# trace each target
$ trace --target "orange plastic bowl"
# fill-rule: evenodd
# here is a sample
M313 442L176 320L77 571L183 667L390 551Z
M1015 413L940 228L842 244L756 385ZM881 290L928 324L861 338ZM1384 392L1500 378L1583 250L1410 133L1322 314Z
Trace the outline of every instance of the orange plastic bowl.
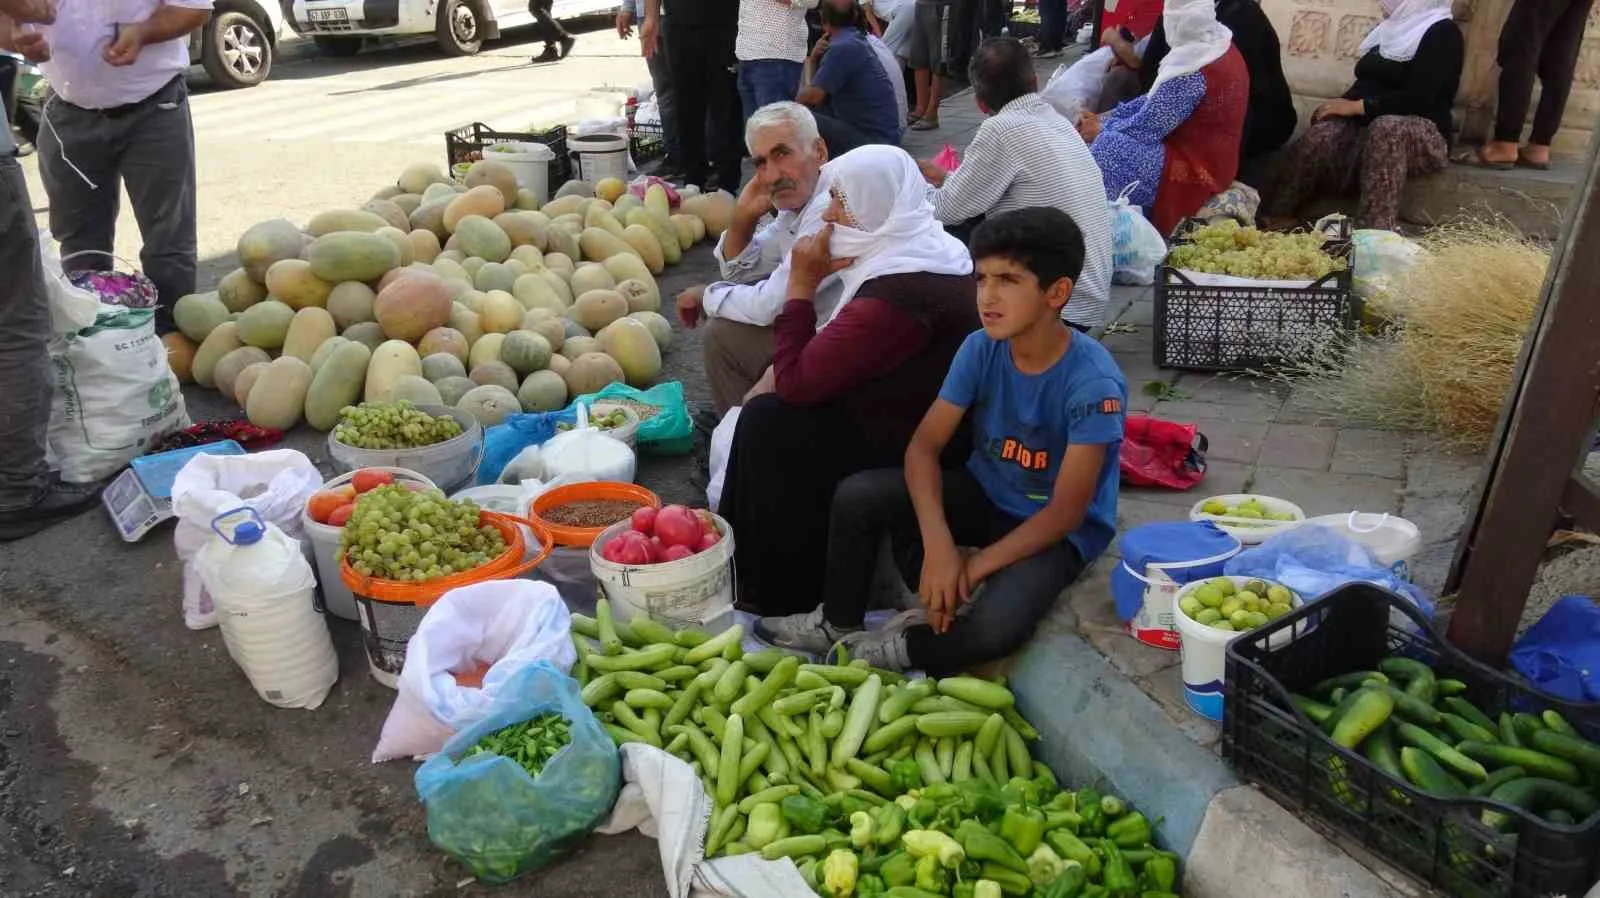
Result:
M357 596L391 604L430 605L451 589L480 582L518 578L538 566L552 550L552 538L545 525L540 522L483 509L480 513L480 522L495 526L501 533L506 543L506 549L491 561L475 569L421 582L391 580L364 575L357 571L345 559L340 562L341 580ZM524 560L526 545L519 525L530 527L540 544L539 552Z
M641 505L659 509L661 505L660 498L652 491L631 483L604 481L594 481L561 486L541 494L532 501L529 516L547 530L556 545L587 548L611 525L595 527L581 527L554 523L544 518L543 514L555 507L575 501L618 500L636 502Z

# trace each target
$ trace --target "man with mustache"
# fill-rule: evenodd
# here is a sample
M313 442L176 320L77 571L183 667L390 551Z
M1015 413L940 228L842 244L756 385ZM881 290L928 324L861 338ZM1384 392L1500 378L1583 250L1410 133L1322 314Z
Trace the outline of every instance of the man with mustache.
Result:
M773 357L772 326L786 298L788 255L799 234L803 212L817 193L821 167L829 158L828 148L818 134L816 118L803 105L783 101L761 107L751 117L744 132L756 174L740 193L730 225L714 250L724 281L687 288L677 296L677 315L691 329L706 319L703 352L709 385L719 414L741 404L752 390L759 390ZM831 278L819 288L819 307L830 290L837 292L837 278ZM763 218L775 211L772 221L757 229Z

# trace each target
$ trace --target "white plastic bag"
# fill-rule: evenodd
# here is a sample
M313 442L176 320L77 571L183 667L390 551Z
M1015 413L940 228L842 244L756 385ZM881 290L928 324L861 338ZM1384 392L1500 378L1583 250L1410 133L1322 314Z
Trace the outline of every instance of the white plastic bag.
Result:
M1357 295L1368 301L1383 298L1392 287L1397 279L1411 268L1421 248L1414 242L1392 231L1372 229L1359 229L1352 233L1353 287Z
M548 662L565 674L576 660L568 611L552 585L515 578L481 583L450 590L429 609L409 642L395 702L385 722L372 758L374 763L408 757L420 758L438 753L452 734L482 719L490 711L501 687L524 668L540 660ZM481 687L462 686L454 674L476 671L486 666Z
M224 641L230 656L242 669L261 698L277 707L318 709L338 678L338 661L325 620L314 607L315 577L300 544L272 523L265 523L261 540L240 546L216 534L195 555L194 566L209 595L215 596ZM218 524L227 533L227 523Z
M88 327L56 335L48 346L55 381L47 437L48 460L68 482L92 482L108 478L163 437L190 424L179 383L169 365L166 347L155 333L153 310L96 304L97 314ZM52 308L61 307L63 315L78 315L78 305L62 291L51 288Z
M1113 282L1119 284L1148 285L1154 283L1156 267L1165 259L1167 251L1166 242L1155 226L1146 218L1141 209L1129 203L1127 196L1135 185L1130 185L1118 199L1110 202L1110 211L1113 234Z
M41 260L51 311L53 331L59 334L72 333L93 326L102 308L97 294L72 284L65 274L57 246L48 230L40 230L38 237Z
M215 603L204 587L193 562L195 555L213 535L211 524L218 514L247 505L290 537L301 541L301 548L314 565L309 540L303 538L301 516L305 503L321 486L324 479L310 459L298 451L284 449L239 456L196 455L174 478L172 493L173 510L178 519L174 536L176 550L184 566L184 590L183 603L185 622L190 629L199 630L217 626Z
M541 453L547 480L596 480L632 482L635 474L636 462L634 451L624 443L608 436L590 425L588 411L584 403L576 403L577 425L574 429L557 434L542 445Z
M1067 66L1059 66L1039 95L1071 123L1076 124L1084 111L1098 110L1107 74L1115 58L1111 47L1103 46Z
M729 410L713 431L710 439L709 456L709 476L707 488L708 508L714 512L718 510L738 419L742 407L735 407Z

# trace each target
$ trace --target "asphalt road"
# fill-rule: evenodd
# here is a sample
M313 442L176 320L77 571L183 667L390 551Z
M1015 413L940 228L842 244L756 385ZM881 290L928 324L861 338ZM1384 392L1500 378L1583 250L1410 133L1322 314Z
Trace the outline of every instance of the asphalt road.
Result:
M429 845L408 762L372 766L368 759L395 694L368 675L354 624L331 622L343 675L324 705L316 711L278 710L259 700L227 653L218 630L192 632L182 623L180 573L167 524L136 545L124 544L98 510L24 541L0 545L0 896L422 896L490 894ZM335 62L310 56L283 60L265 86L238 92L213 92L197 82L193 104L198 149L201 288L235 266L236 237L253 222L279 216L302 222L321 208L356 206L413 160L443 161L443 131L475 120L508 129L572 118L580 96L646 78L635 44L597 30L582 37L575 56L560 65L532 67L527 59L538 45L508 40L471 59L443 59L427 46L389 49ZM590 838L569 857L525 880L492 890L496 895L664 896L655 843L636 835ZM640 479L672 501L696 501L690 459L642 462ZM664 376L683 380L692 399L706 397L696 333L679 331ZM709 253L702 247L660 281L666 296L712 272ZM194 420L240 416L220 395L191 388L186 394ZM125 207L119 221L118 254L137 259L137 229ZM301 431L288 439L329 471L322 435ZM33 199L45 224L46 197L27 159Z

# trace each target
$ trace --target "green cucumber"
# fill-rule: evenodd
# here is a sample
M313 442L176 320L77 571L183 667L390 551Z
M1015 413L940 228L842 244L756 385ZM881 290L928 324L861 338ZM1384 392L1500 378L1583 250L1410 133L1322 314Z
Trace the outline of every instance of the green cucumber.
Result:
M1320 681L1310 690L1310 694L1327 696L1334 688L1356 689L1369 679L1376 679L1386 682L1390 679L1379 671L1353 671L1348 673L1337 675Z
M1439 797L1452 798L1464 797L1468 794L1465 786L1458 780L1442 768L1432 755L1425 751L1411 746L1400 748L1400 763L1407 779L1415 786L1425 793Z
M1368 681L1364 687L1383 690L1389 693L1394 705L1394 713L1408 720L1421 725L1431 727L1440 724L1440 712L1429 702L1407 692L1399 690L1388 684Z
M1476 797L1487 797L1498 787L1512 780L1525 778L1529 775L1523 768L1514 765L1500 768L1491 772L1486 780L1473 786L1469 790L1470 795Z
M1562 758L1591 772L1600 771L1600 746L1578 736L1570 735L1551 729L1542 729L1534 732L1531 738L1532 747L1547 754Z
M1394 743L1392 729L1387 724L1378 728L1367 738L1363 747L1365 755L1378 768L1396 779L1407 779L1397 750Z
M1458 679L1447 678L1437 680L1437 687L1439 695L1444 697L1457 696L1464 693L1469 689L1468 684Z
M1497 735L1494 731L1484 728L1461 716L1445 711L1441 716L1441 723L1451 734L1457 740L1463 740L1490 743L1497 741Z
M1396 735L1401 742L1426 751L1446 767L1478 783L1487 778L1488 772L1481 763L1463 754L1422 728L1410 723L1399 722L1396 726Z
M1420 678L1435 679L1434 671L1427 665L1414 659L1396 656L1383 658L1378 665L1378 670L1392 679L1407 683Z
M1497 730L1496 723L1471 702L1458 696L1448 696L1441 699L1442 710L1452 713L1487 731L1493 732Z
M1337 722L1330 735L1334 742L1344 748L1353 749L1379 727L1389 720L1390 716L1396 709L1395 692L1387 687L1377 688L1364 688L1358 691L1350 701L1350 706Z
M1501 742L1512 747L1523 747L1524 743L1516 728L1512 715L1508 712L1501 712L1498 719L1498 730Z
M1533 733L1538 730L1545 728L1541 718L1533 714L1518 712L1513 715L1513 723L1524 744L1529 744Z
M1322 725L1334 712L1334 707L1317 701L1299 694L1291 693L1289 697L1292 705L1318 726Z
M1585 821L1600 811L1600 800L1577 788L1552 780L1535 777L1529 777L1508 782L1496 788L1489 796L1490 800L1512 805L1534 814L1554 808L1561 808L1571 812L1576 820ZM1481 815L1483 824L1498 829L1505 829L1514 821L1512 815L1494 808L1486 808Z
M1542 712L1541 718L1548 729L1570 736L1579 736L1578 732L1560 713L1552 709L1548 709Z
M1563 808L1554 808L1544 812L1542 815L1543 819L1550 823L1565 826L1570 826L1575 825L1577 821L1570 812Z
M1580 771L1571 761L1539 750L1472 741L1463 741L1457 746L1457 750L1468 757L1492 767L1521 767L1534 777L1544 778L1574 785L1582 783Z
M1325 733L1331 734L1342 718L1350 711L1358 697L1368 690L1358 688L1350 691L1341 686L1334 689L1333 693L1345 693L1333 703L1335 711L1319 724Z

